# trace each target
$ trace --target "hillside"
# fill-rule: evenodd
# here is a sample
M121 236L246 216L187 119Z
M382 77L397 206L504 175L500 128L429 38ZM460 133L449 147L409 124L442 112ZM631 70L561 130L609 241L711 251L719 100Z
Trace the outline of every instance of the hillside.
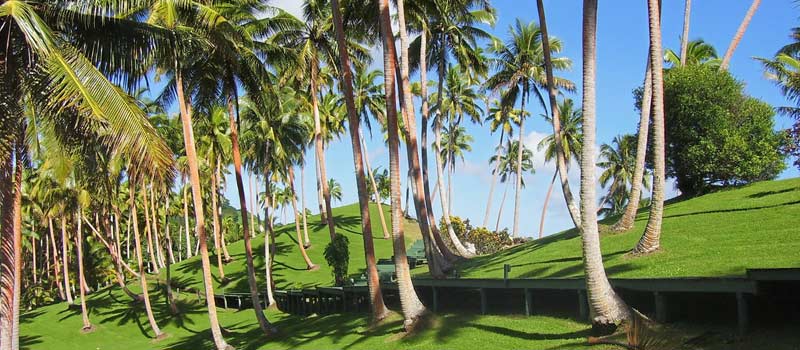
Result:
M645 257L631 257L626 254L634 247L643 232L649 213L645 210L639 212L634 229L620 234L603 233L601 241L606 270L611 277L638 278L727 276L742 276L747 268L800 267L800 178L762 182L739 188L722 191L686 200L669 202L665 208L660 252ZM553 278L582 276L581 240L575 228L493 254L472 259L457 266L463 278L503 278L503 264L511 264L510 278ZM613 224L618 218L614 217L600 222L607 225Z

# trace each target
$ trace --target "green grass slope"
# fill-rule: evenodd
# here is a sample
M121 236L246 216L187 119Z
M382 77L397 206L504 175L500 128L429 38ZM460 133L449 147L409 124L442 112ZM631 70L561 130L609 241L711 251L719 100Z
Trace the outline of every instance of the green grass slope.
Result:
M315 271L307 271L297 243L294 223L276 227L276 253L273 274L278 289L311 287L321 285L331 285L333 281L332 273L323 256L324 247L330 242L328 226L321 226L319 215L312 215L307 218L310 239L313 246L306 250L312 262L321 267ZM349 272L354 277L360 276L366 267L361 226L360 212L357 203L333 209L337 234L343 234L349 238L350 258ZM215 292L248 292L244 247L243 241L228 244L228 249L233 260L224 266L226 281L219 280L216 259L212 254L212 272L215 282ZM194 257L172 266L172 277L177 285L202 289L202 269L199 257ZM391 239L384 239L376 204L370 204L370 211L376 258L389 258L393 255ZM259 286L264 284L265 267L264 235L258 235L252 240L254 260ZM405 221L406 243L410 244L421 237L418 226L415 222ZM383 206L389 230L391 225L388 206ZM209 248L213 250L212 242L209 238ZM161 271L163 279L166 272Z
M606 270L611 277L630 278L706 277L715 276L743 276L748 268L800 267L800 179L761 182L740 188L722 191L682 201L674 201L665 207L660 251L649 256L631 257L627 255L640 238L648 218L648 211L640 211L634 229L620 234L602 233L601 244ZM537 240L491 255L474 258L457 266L463 278L503 278L503 264L511 264L510 278L558 278L582 276L581 242L576 230L572 229ZM608 225L617 221L615 217L601 222Z

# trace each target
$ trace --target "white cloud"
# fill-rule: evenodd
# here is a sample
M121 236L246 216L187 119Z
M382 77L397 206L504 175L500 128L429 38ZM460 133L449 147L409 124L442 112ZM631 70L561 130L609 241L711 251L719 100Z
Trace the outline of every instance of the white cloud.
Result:
M275 0L270 3L271 6L283 9L298 18L302 18L302 11L303 1L299 0Z

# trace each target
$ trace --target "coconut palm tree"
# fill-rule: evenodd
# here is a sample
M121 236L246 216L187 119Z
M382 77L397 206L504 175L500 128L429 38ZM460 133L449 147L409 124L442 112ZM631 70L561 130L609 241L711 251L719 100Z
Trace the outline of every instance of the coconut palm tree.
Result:
M614 201L612 208L617 208L620 204L624 205L623 201L618 198L627 196L629 191L628 188L634 186L634 175L636 159L636 146L637 138L633 135L623 135L614 137L611 145L607 144L600 145L600 156L602 160L597 163L600 168L604 169L599 178L601 186L605 188L610 184L608 188L608 193L603 197L598 210L602 210L605 206L606 202L610 200ZM650 188L649 176L643 176L641 186L646 189ZM617 213L618 209L614 209L610 212Z
M583 144L581 158L581 189L580 193L581 211L581 237L584 271L592 324L606 327L617 324L630 317L630 310L623 300L615 293L609 282L603 265L598 228L595 197L595 144L596 140L595 105L596 33L597 9L597 0L584 0L583 7L583 131ZM651 28L658 28L658 0L649 0L648 5ZM654 64L654 70L661 71L660 54L651 51L651 59Z
M329 184L328 185L330 189L332 200L336 201L341 202L343 193L342 192L342 188L340 183L333 178L329 178L331 179L328 179Z
M459 157L463 163L464 159L464 153L472 151L471 143L475 140L466 130L463 126L457 125L450 127L446 127L442 133L440 155L444 162L444 167L449 166L447 190L448 202L452 207L452 176L455 172L455 164Z
M741 40L748 26L760 4L761 0L754 0L751 4L735 34L720 64L719 69L721 71L727 70L731 59L734 52Z
M650 13L650 58L652 66L652 135L654 172L650 211L648 221L643 235L633 250L633 254L645 254L653 252L660 248L660 240L665 194L665 133L663 79L662 61L660 11L656 0L648 0ZM632 199L629 203L635 203Z
M543 1L537 0L537 7L541 28L542 54L544 61L545 74L548 93L552 125L554 131L553 135L559 135L562 133L560 123L561 119L558 114L557 89L556 81L553 70L557 69L551 56L553 48L551 44L547 28L546 16ZM568 182L566 157L564 147L561 143L561 138L556 136L554 144L556 153L556 168L561 180L562 190L571 219L576 227L580 227L580 220L579 211L572 196L571 189Z
M572 100L568 98L563 100L557 105L560 122L561 145L563 150L564 160L567 171L573 159L580 161L580 155L582 151L582 112L580 108L575 108ZM555 134L551 134L542 139L537 146L540 151L544 149L545 162L549 162L557 158L555 139ZM556 169L548 189L543 205L539 228L539 238L543 238L544 222L549 202L556 179L558 175L558 169ZM547 122L553 124L552 116L548 114L542 115Z
M496 147L496 153L495 157L499 157L503 149L504 138L507 134L509 138L513 137L513 123L518 125L522 111L514 109L510 106L506 106L500 103L499 100L493 100L492 105L489 109L489 114L483 121L489 122L490 130L493 133L499 129L501 131L499 141ZM499 163L496 164L492 171L493 175L488 197L483 225L483 227L487 227L490 214L494 190L499 174L498 167Z
M795 156L795 166L800 167L800 107L798 107L798 101L800 101L800 60L782 51L790 52L791 44L783 48L774 59L756 58L761 62L764 67L766 77L777 85L784 96L795 105L791 106L780 106L775 109L780 113L791 117L796 120L793 125L788 131L790 140L785 147L787 153ZM796 27L794 33L800 32Z
M521 110L525 111L527 103L531 94L535 95L539 101L544 101L541 90L546 84L546 75L542 68L544 64L542 41L542 34L538 25L534 22L524 24L518 20L516 24L509 28L510 39L505 43L494 41L490 49L496 56L492 61L493 65L497 68L497 72L485 82L486 87L495 91L504 90L503 103L513 105L519 99L521 103ZM521 178L517 177L516 183L514 224L511 236L516 237L519 227L519 208L521 189ZM566 69L571 65L571 61L565 58L559 58L552 60L553 69ZM560 89L569 90L574 88L572 83L562 78L556 78L553 84ZM551 38L549 42L551 53L558 53L562 46L558 39ZM523 142L524 132L524 118L520 118L519 130L519 142ZM520 163L517 168L522 168ZM523 154L519 153L518 158Z
M517 174L534 173L533 157L533 153L523 144L521 155L522 161L522 168L517 167L517 162L520 151L520 141L513 141L509 139L503 147L503 153L494 156L490 158L490 164L495 163L495 172L499 173L500 181L507 184L511 176L515 178L521 178L520 182L524 188L524 177ZM506 184L497 217L495 232L499 232L499 225L503 210L508 187ZM520 168L523 171L519 172Z
M697 39L688 42L686 46L686 51L681 57L671 49L667 49L665 52L665 61L673 67L692 65L706 65L714 68L718 68L722 61L717 57L717 53L715 48L701 39Z
M681 39L680 56L679 65L684 67L687 63L687 54L688 50L689 34L691 11L691 0L685 0L684 13L684 18Z

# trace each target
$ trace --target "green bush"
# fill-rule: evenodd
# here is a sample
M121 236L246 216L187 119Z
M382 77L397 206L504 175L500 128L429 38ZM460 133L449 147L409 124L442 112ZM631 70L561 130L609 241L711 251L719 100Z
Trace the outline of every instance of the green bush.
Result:
M784 138L782 133L774 131L773 109L767 104L744 93L744 85L728 73L702 66L688 66L671 69L665 77L664 87L666 128L666 149L667 175L676 178L678 190L687 195L701 194L715 187L737 185L774 178L785 168L784 157L780 151Z
M340 234L335 236L333 240L327 245L324 251L324 256L328 264L331 268L334 276L336 285L343 285L348 273L349 261L349 239L344 235Z
M475 247L477 254L490 254L501 250L503 247L512 243L507 230L505 229L499 232L493 232L486 228L482 227L473 227L468 219L464 220L457 216L451 216L450 218L453 229L456 235L464 244L468 243L472 243ZM440 221L440 230L443 239L451 250L454 250L447 231L443 217Z

